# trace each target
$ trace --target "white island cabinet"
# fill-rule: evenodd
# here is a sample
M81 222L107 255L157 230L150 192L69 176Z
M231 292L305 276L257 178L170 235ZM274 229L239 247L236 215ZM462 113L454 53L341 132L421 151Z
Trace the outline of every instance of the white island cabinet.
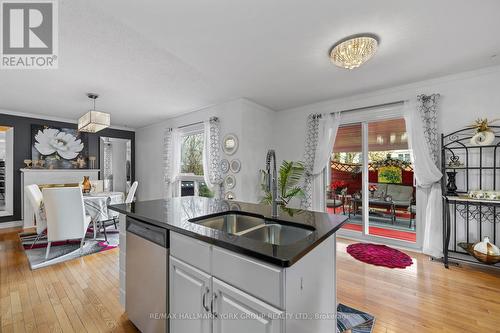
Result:
M170 333L196 332L231 333L272 333L335 332L336 297L335 278L335 234L329 237L290 267L277 266L173 232L170 233L170 278L169 282L170 296Z

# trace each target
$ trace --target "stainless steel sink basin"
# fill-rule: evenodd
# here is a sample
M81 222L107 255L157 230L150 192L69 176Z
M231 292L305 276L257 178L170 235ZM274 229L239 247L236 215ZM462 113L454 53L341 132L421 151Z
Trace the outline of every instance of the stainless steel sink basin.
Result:
M301 240L305 238L310 235L313 231L303 228L286 225L278 224L267 224L253 230L243 233L242 236L248 238L268 243L275 245L287 245L292 244Z
M197 220L193 220L190 222L202 225L206 227L222 231L231 234L241 234L241 233L265 224L265 220L263 218L239 214L229 213L231 214L226 214Z

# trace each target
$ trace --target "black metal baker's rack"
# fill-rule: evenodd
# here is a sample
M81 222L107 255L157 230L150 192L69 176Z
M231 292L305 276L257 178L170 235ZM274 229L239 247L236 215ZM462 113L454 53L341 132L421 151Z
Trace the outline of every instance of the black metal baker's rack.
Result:
M488 126L495 134L495 141L489 145L474 145L469 142L477 130L471 128L466 128L441 136L441 160L443 176L442 184L443 194L443 240L444 264L447 268L450 261L463 261L482 264L458 246L458 242L474 243L480 241L487 235L495 245L499 246L500 230L498 224L500 220L500 200L482 199L472 199L468 197L469 191L498 191L500 180L500 126ZM455 193L450 193L448 183L451 178L455 178L456 188ZM449 164L452 159L457 163Z

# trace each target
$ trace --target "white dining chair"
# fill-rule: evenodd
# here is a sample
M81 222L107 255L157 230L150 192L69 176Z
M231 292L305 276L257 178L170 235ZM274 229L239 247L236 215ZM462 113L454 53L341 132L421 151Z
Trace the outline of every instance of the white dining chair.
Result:
M26 197L33 211L35 218L36 231L37 235L31 247L32 249L36 243L42 236L45 232L47 228L47 223L45 215L41 208L43 201L43 196L41 191L38 185L33 184L31 185L25 186L24 191Z
M45 259L48 259L51 243L57 241L75 239L81 239L80 247L80 251L82 251L87 230L92 218L86 215L83 199L82 191L80 187L67 187L65 188L46 188L42 191L47 221L47 247Z
M133 202L135 197L135 195L138 185L138 181L134 181L134 182L131 186L127 195L124 203L127 204L129 204ZM117 229L117 219L119 215L115 212L111 212L112 217L113 216L112 220L114 224L115 229Z

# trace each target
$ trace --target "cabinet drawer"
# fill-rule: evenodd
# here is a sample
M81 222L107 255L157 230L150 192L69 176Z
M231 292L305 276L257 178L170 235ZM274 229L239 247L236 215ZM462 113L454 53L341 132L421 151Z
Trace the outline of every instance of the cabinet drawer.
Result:
M282 309L284 308L284 271L279 267L270 265L248 257L243 255L238 254L213 246L212 271L213 276L270 304Z
M173 232L170 232L170 251L171 255L186 262L191 265L208 273L211 273L210 266L211 268L210 261L211 245L201 241Z
M279 333L284 332L284 326L283 311L276 308L217 279L213 277L213 293L214 301L213 311L218 314L213 323L214 328L213 332L222 333L239 333L243 332L260 333ZM231 316L236 316L237 320L231 319ZM300 332L316 332L307 330Z

